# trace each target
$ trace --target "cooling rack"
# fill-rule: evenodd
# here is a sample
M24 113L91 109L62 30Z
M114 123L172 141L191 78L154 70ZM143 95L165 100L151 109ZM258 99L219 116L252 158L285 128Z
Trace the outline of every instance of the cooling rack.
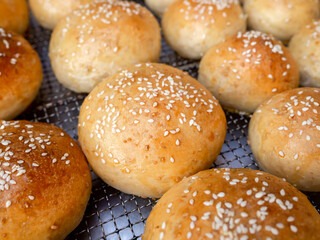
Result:
M145 199L123 193L107 185L92 172L93 187L91 197L84 217L81 223L69 236L66 240L119 240L140 239L144 229L145 222L156 201L151 199ZM87 94L77 94L65 88L57 82L51 68L48 56L48 48L51 32L39 26L35 19L31 16L29 28L26 37L39 54L41 59L44 76L43 82L37 98L29 108L17 119L27 119L27 120L51 123L62 128L73 138L77 141L77 125L80 106ZM247 116L239 115L234 113L226 112L228 127L226 138L221 153L218 157L213 167L249 168L258 169L251 151L247 143L247 135L248 125L250 118ZM196 78L197 76L199 62L181 58L162 40L162 50L160 62L168 64L188 72L192 76ZM308 197L319 212L320 206L320 194L312 193L307 193ZM143 1L135 1L143 5Z

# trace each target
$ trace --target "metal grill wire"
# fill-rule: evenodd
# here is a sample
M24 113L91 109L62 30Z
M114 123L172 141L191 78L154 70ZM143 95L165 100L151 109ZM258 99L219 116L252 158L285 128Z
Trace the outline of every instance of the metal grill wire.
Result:
M145 222L150 212L156 201L151 199L144 199L131 195L125 194L107 185L103 182L92 172L93 187L91 197L84 218L79 226L69 235L68 240L98 240L102 239L111 240L119 240L140 239L144 229ZM35 19L31 16L29 28L26 37L39 54L41 59L43 69L44 77L40 92L37 98L29 108L17 119L27 119L27 120L51 123L64 129L72 138L77 139L77 125L80 106L87 94L77 94L63 87L56 79L52 71L48 55L48 48L51 32L39 26ZM227 135L221 153L218 157L213 167L249 168L258 169L250 149L247 143L247 133L249 117L226 112L228 127ZM192 76L196 78L198 69L198 62L185 59L178 56L163 40L160 62L168 64L188 72ZM319 211L320 203L320 194L315 193L307 195L311 201ZM143 5L143 1L136 1Z

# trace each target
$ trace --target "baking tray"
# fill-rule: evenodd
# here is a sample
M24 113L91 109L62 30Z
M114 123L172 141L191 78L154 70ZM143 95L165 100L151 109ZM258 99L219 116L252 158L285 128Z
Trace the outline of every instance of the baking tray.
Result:
M92 193L84 218L79 226L69 235L68 240L119 240L140 239L143 232L146 220L156 201L151 199L145 199L131 195L125 194L107 185L92 172L92 178L93 182ZM62 128L73 138L77 141L77 125L80 106L87 94L77 94L65 88L58 83L52 71L48 55L48 47L51 31L41 27L31 15L30 22L30 26L26 34L26 37L39 54L41 59L44 76L43 82L39 93L36 99L33 103L18 119L27 119L27 120L51 123ZM251 151L247 143L247 134L249 117L228 112L226 112L228 127L226 138L221 153L218 157L213 167L249 168L258 169ZM160 62L168 64L188 72L192 76L196 78L197 76L199 62L181 58L162 40L162 50ZM308 197L319 212L320 209L320 194L316 193L308 193ZM144 1L135 1L143 5Z

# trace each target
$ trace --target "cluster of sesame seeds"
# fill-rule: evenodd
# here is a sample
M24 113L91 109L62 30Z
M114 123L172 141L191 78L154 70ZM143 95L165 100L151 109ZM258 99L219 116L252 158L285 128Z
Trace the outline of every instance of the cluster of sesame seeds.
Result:
M94 26L94 22L100 21L106 25L106 26L114 23L119 21L119 18L121 18L121 14L125 13L129 16L136 15L140 15L143 8L138 4L131 2L126 1L110 0L96 0L95 3L90 4L82 5L76 10L71 15L79 17L83 20L82 24L78 24L76 27L78 35L78 42L77 46L81 48L86 41L95 42L94 34L93 33L95 29ZM72 18L67 16L65 28L62 30L65 34L72 25L70 23ZM85 36L89 36L92 35L92 38L89 39ZM114 47L114 52L117 52L117 47ZM106 42L104 47L108 47Z
M249 31L244 33L238 32L236 39L232 39L232 43L236 40L241 40L242 43L241 47L236 47L230 46L225 49L233 54L231 56L237 55L237 56L241 55L241 62L243 58L246 64L252 64L258 66L262 66L263 60L263 56L267 56L265 51L270 51L270 56L275 54L279 55L279 59L284 63L279 66L282 66L282 77L286 78L289 74L291 66L288 62L288 60L284 53L283 47L280 42L270 35L256 31ZM240 80L244 77L241 73L241 69L234 67L230 70L235 74L236 79ZM225 59L221 65L223 68L234 65L234 60L230 59ZM279 76L274 76L271 72L267 75L267 79L274 80ZM220 54L222 50L216 47L215 53ZM280 90L277 88L272 88L271 92L275 93Z
M302 140L315 144L316 148L319 148L320 152L320 141L315 143L316 139L312 139L310 132L310 129L316 133L320 131L320 97L319 92L320 90L310 88L294 90L288 95L287 101L282 103L280 106L275 102L271 98L265 105L272 104L272 105L277 104L277 107L271 108L272 114L284 117L288 120L280 124L282 125L277 127L277 130L286 135L290 139L294 137L297 137ZM286 157L286 153L284 149L278 150L278 155L283 158ZM299 157L299 153L294 153L294 158L296 161ZM258 115L262 112L261 108L257 112Z
M320 39L320 21L313 21L312 24L306 26L307 29L312 30L311 33L311 39L308 39L306 42L306 47L310 47L310 45L312 40L316 40ZM305 59L308 57L304 56L303 58Z
M210 16L210 23L212 24L216 23L214 18L217 10L218 11L222 11L222 16L227 19L228 15L227 14L224 10L230 8L235 4L239 4L239 0L184 0L182 5L185 5L185 8L180 8L180 12L184 14L185 18L185 20L193 19L194 20L207 20L206 16ZM231 24L228 20L225 24L230 25ZM209 25L208 21L205 26Z
M204 131L198 119L206 115L210 116L214 112L214 108L218 106L218 102L212 95L208 95L204 88L200 88L191 83L183 81L184 73L174 74L160 71L152 64L139 64L135 66L136 71L132 71L124 70L118 74L117 78L105 82L104 89L94 95L90 94L86 100L91 101L94 97L94 101L98 101L98 105L94 104L96 109L91 109L88 104L84 107L87 111L85 118L82 122L79 122L79 127L86 127L86 121L94 121L94 130L90 133L90 138L96 137L99 141L103 142L103 138L108 134L117 135L131 130L132 126L147 128L158 126L160 122L170 125L170 130L167 126L161 130L163 138L173 137L176 147L184 145L180 138L182 127L190 127L195 131L200 133ZM106 163L107 158L111 159L116 164L120 162L112 152L106 154L102 152L99 142L95 148L95 156L101 159L101 163ZM145 73L145 66L150 70L150 76L146 77L142 77ZM92 114L97 112L101 113L100 117L92 119ZM170 156L170 163L175 163L174 156ZM197 112L201 109L201 113Z
M276 42L275 38L268 34L257 31L249 31L244 33L240 32L238 33L237 37L238 39L242 39L244 48L250 48L250 46L255 46L257 43L256 39L257 40L263 40L265 46L267 46L270 48L271 52L281 54L279 55L283 55L284 54L283 49L279 41L279 44L274 44L275 40ZM252 53L254 53L256 52L255 48L252 48ZM249 57L251 57L251 55L246 56ZM245 53L242 55L246 55Z
M280 43L271 36L267 34L256 31L250 31L243 33L239 32L236 38L241 40L243 44L242 47L245 50L241 50L231 46L227 48L227 51L234 53L241 54L245 59L245 63L253 64L257 65L261 65L263 60L262 58L265 54L261 48L261 47L265 47L265 50L270 50L270 54L279 54L281 61L285 63L285 68L283 71L282 76L285 77L288 75L288 72L291 68L291 64L287 63L287 59L284 54L283 47ZM242 79L239 73L239 69L233 68L232 71L236 76L237 79ZM222 65L224 67L233 63L233 61L225 59ZM270 73L266 78L273 79L277 77ZM276 92L279 90L273 87L272 92ZM215 53L220 53L221 50L217 48Z
M288 193L283 189L277 190L273 187L269 187L269 180L271 179L262 172L256 171L255 178L246 174L228 169L213 169L214 173L214 178L221 178L221 185L225 185L226 191L214 191L214 186L208 189L199 191L197 186L201 185L202 180L208 182L209 179L195 176L187 182L187 187L179 196L183 199L188 199L188 204L201 210L198 212L192 211L193 208L181 207L184 209L190 209L190 212L187 211L182 213L183 217L189 220L189 227L186 231L185 239L191 239L196 230L198 238L198 233L203 226L206 232L201 233L208 239L216 239L218 233L219 239L231 240L238 239L247 239L264 233L261 232L269 232L275 237L281 234L281 231L286 228L293 233L297 233L298 229L295 217L291 215L295 205L299 199L298 197ZM170 216L175 210L180 208L182 203L173 201L168 206L166 212L168 215L167 220ZM234 192L239 191L239 187L235 185L248 185L253 186L244 193L239 193L239 198L236 200ZM166 232L166 227L171 220L162 221L159 239L164 239ZM285 218L274 219L274 212L283 212ZM210 226L210 232L206 226ZM272 212L268 211L272 208Z
M47 158L50 157L46 149L52 144L51 140L52 134L49 132L40 133L33 130L34 126L31 124L22 123L18 121L1 121L0 124L0 192L9 191L12 185L16 185L19 177L29 173L30 170L35 171L36 168L41 167L41 162L36 161L30 162L26 162L21 155L30 155L39 154L39 157ZM65 152L61 159L67 165L71 162L66 158L70 155ZM12 203L12 200L7 200L5 204L6 207L10 207ZM32 201L36 198L32 195L28 195L28 199ZM17 149L17 144L19 145L23 144L23 149ZM57 158L52 159L52 164L57 163ZM60 135L63 137L65 133L61 132ZM71 142L69 146L74 146Z
M3 28L0 28L0 61L1 59L1 58L5 58L5 61L9 61L11 65L16 65L20 55L17 51L17 53L12 53L12 45L11 45L13 41L12 40L12 35L11 33L7 33ZM17 45L15 46L21 46L21 42L19 41L13 44ZM0 71L0 78L2 74Z
M65 18L63 28L54 35L60 34L64 38L72 38L76 43L68 53L64 55L64 59L63 60L65 64L70 64L80 53L84 54L83 56L100 56L101 54L112 53L117 54L121 48L121 47L118 39L111 38L109 29L120 24L121 19L126 19L126 16L140 16L147 13L151 16L153 15L140 5L131 1L105 0L95 0L93 3L82 5L71 14ZM66 41L61 41L61 43L51 50L51 53L64 51L59 46L63 45ZM93 73L97 73L98 71L97 64L93 63L89 70ZM96 42L96 47L87 47L89 46L93 46Z

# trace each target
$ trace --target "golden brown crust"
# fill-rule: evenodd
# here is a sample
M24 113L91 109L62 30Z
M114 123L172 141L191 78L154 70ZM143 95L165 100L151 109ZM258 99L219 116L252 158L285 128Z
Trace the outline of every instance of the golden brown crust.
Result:
M252 112L263 102L272 96L280 92L290 89L298 87L299 79L299 72L297 64L290 52L282 43L269 35L254 31L250 31L243 34L240 33L213 47L210 50L201 61L199 71L199 81L207 87L219 100L223 106L246 112Z
M299 89L290 90L272 97L269 101L260 106L254 114L249 127L249 142L256 160L263 169L277 176L285 178L291 183L303 190L310 191L320 191L320 164L319 160L320 156L320 90L316 88L297 88Z
M293 239L306 239L315 240L320 238L320 218L318 213L308 200L306 196L289 184L279 178L264 172L247 169L213 169L204 171L185 179L173 187L161 198L153 209L147 221L143 240L149 240L158 239L162 240L183 239L226 239L230 240L245 239L278 239L282 240Z
M245 31L246 27L246 19L239 4L238 0L217 0L213 1L209 0L178 0L169 6L162 19L162 26L164 35L169 45L183 57L194 59L199 59L214 45L221 42L227 38L232 36L241 31Z
M5 28L6 30L15 32L19 34L23 34L26 30L28 28L29 20L29 13L28 6L26 0L0 0L0 28Z
M160 55L161 45L160 27L154 16L145 8L133 2L123 1L109 0L104 2L81 6L66 18L59 22L52 35L50 43L49 55L54 72L60 82L72 90L78 92L90 92L96 84L113 74L122 68L138 63L158 61Z
M24 239L28 240L41 239L62 240L81 222L91 190L91 179L89 167L83 154L76 142L60 129L49 124L35 123L24 121L1 121L0 126L0 191L1 195L0 202L0 238L6 240Z
M98 0L41 0L29 0L30 6L33 13L37 20L40 24L42 26L49 29L54 29L58 22L66 16L68 15L74 10L81 5L88 4Z
M300 84L303 86L316 87L320 87L320 46L320 20L316 20L311 23L300 29L292 38L289 45L289 48L299 65L300 75L301 75Z
M299 29L307 24L313 20L318 18L320 13L319 8L319 0L267 0L269 1L261 0L245 0L244 3L244 10L248 17L248 26L252 29L257 30L271 34L277 38L281 40L289 40Z
M224 113L217 101L200 83L182 71L163 64L144 64L131 67L108 78L94 89L85 100L81 108L79 120L79 141L94 171L106 182L121 191L147 197L159 197L173 185L178 182L185 176L189 176L210 166L220 152L226 133L226 121Z
M0 119L4 119L7 120L12 119L26 109L36 96L40 87L42 79L42 71L39 56L29 43L21 36L12 32L7 32L0 28L0 82L1 86L0 91Z

